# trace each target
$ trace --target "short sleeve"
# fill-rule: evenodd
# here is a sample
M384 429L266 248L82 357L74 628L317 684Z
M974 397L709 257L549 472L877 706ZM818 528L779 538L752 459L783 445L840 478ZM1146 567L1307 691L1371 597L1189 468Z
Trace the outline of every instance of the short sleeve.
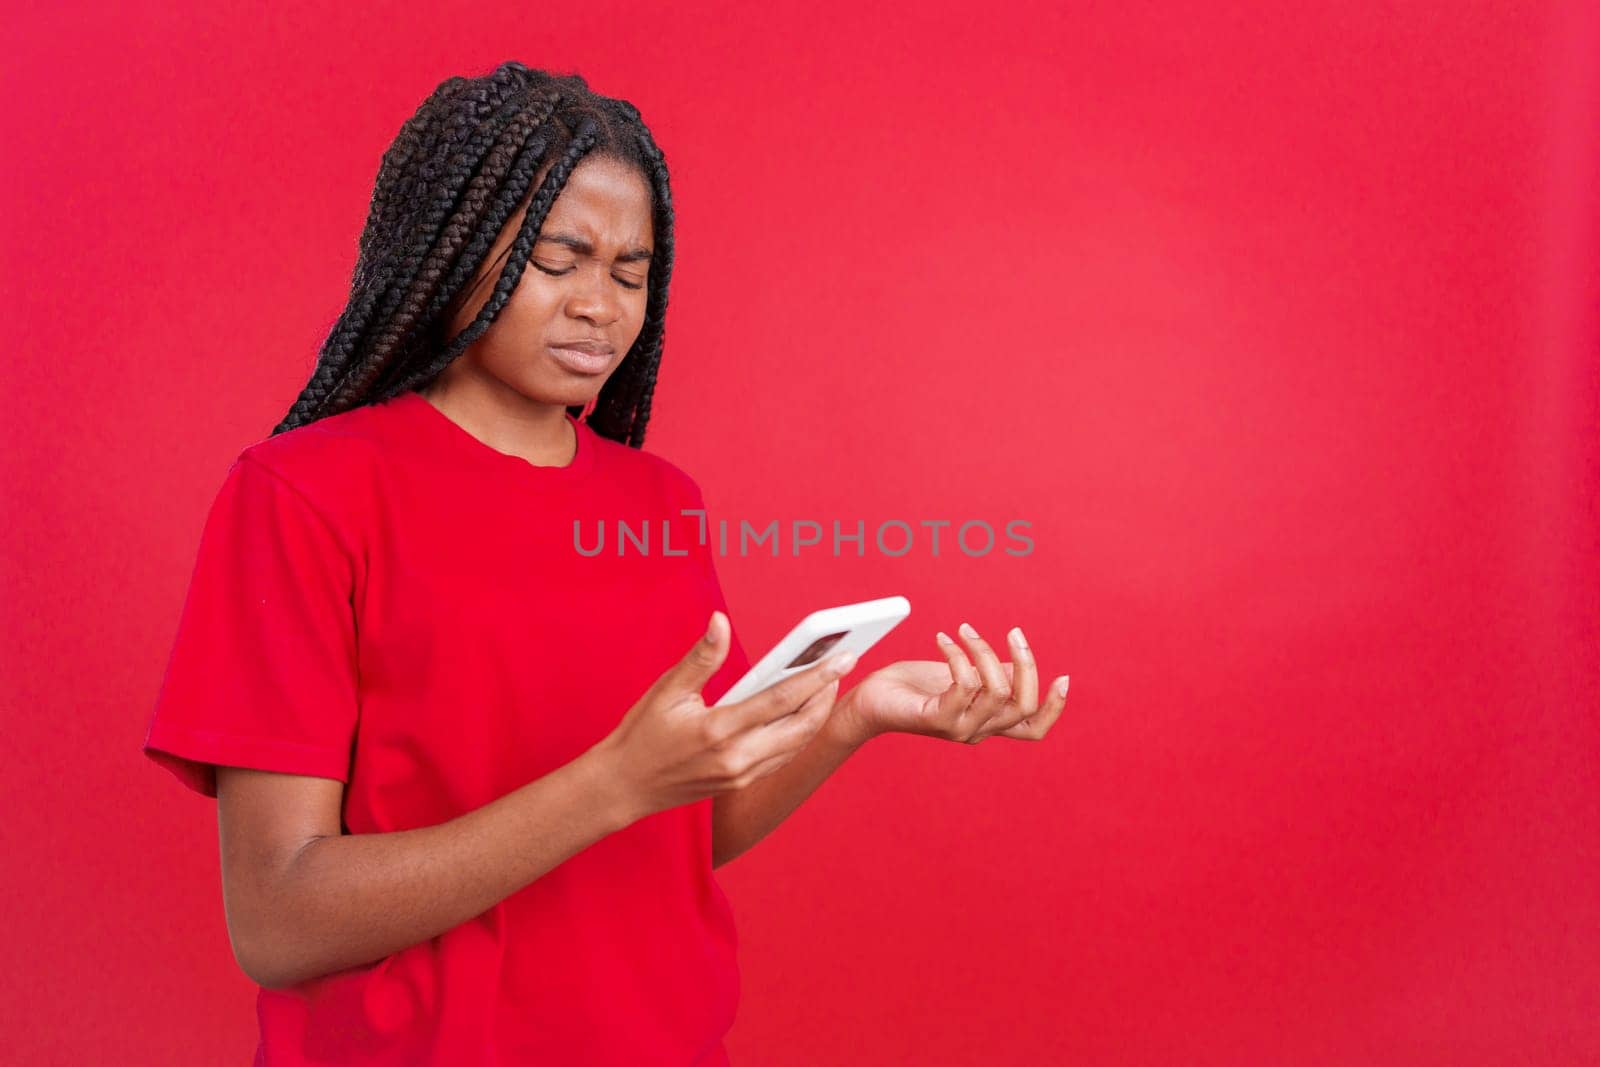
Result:
M144 742L144 753L202 796L216 797L216 764L347 780L358 709L354 604L355 560L325 519L288 481L246 452L235 461L208 513L175 640Z
M705 704L712 705L741 678L747 673L751 665L739 636L739 630L722 590L714 562L717 539L709 533L716 528L716 520L706 512L703 495L697 484L691 482L691 501L685 507L699 510L705 517L707 534L705 546L698 545L697 540L691 541L700 557L701 571L712 609L721 610L728 617L730 628L730 650L724 663L702 689L702 698Z

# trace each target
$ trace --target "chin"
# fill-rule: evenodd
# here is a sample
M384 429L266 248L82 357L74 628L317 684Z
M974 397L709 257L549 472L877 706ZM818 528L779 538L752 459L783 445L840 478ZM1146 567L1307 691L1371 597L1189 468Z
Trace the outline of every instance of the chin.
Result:
M598 396L601 388L609 377L586 381L575 381L558 374L523 374L503 380L508 387L532 402L545 405L576 406L585 405Z
M543 392L563 405L572 406L586 405L598 397L606 382L610 381L611 373L601 377L596 377L591 379L571 380L554 384Z
M584 405L595 399L600 393L609 377L575 382L569 381L544 391L563 405Z

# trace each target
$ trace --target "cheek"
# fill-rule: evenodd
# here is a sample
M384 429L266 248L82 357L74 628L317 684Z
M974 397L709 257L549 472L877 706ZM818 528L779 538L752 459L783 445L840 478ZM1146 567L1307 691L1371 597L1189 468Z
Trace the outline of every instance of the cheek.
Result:
M648 299L647 290L629 294L629 300L627 306L631 328L636 331L642 327L648 308Z
M624 352L630 351L641 333L644 322L643 308L641 307L637 314L631 316L625 334L621 339Z
M476 345L479 359L489 365L507 368L518 366L526 360L531 347L549 335L547 304L540 299L540 294L520 285ZM463 329L471 319L461 324Z
M508 310L515 306L521 314L531 318L548 318L555 314L563 300L560 282L541 274L530 264L519 283L508 305Z
M525 342L544 337L547 332L546 327L559 311L560 297L554 288L525 275L499 315L493 328L504 332L513 339Z

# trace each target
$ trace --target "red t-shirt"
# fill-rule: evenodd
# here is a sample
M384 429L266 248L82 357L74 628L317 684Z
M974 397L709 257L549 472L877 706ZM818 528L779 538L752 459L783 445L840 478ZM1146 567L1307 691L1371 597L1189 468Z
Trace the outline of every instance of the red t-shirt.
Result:
M144 748L195 792L214 797L216 763L342 780L345 832L378 833L435 825L475 809L571 761L604 738L645 690L700 637L714 607L727 610L698 518L681 510L705 506L696 482L668 461L599 436L576 419L577 455L567 467L539 467L483 444L414 391L284 432L246 448L231 466L206 520L177 635ZM723 1064L739 991L734 918L712 871L710 798L652 815L598 841L471 921L382 960L258 995L259 1065ZM713 703L749 666L736 637L726 663L701 693Z

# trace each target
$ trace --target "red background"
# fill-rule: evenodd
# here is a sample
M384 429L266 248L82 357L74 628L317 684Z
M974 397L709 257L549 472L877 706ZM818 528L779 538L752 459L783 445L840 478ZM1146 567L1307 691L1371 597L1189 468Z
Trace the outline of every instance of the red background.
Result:
M902 592L914 615L864 666L935 654L931 633L969 620L992 638L1023 624L1048 672L1073 675L1068 711L1046 742L963 745L901 735L871 743L758 848L718 872L741 921L744 1001L728 1047L742 1064L1568 1064L1600 1061L1600 779L1596 418L1600 244L1600 20L1585 3L1368 4L979 4L864 11L853 5L324 5L54 5L12 16L14 50L4 68L7 479L3 594L8 770L1 779L9 952L0 1004L0 1055L9 1062L247 1063L255 1038L251 985L231 959L220 901L215 812L138 754L208 506L232 457L285 414L344 300L378 157L437 81L509 58L584 74L597 89L638 102L672 164L680 232L668 343L648 445L694 474L723 518L1031 521L1032 556L846 557L725 558L722 579L752 655L819 605Z

